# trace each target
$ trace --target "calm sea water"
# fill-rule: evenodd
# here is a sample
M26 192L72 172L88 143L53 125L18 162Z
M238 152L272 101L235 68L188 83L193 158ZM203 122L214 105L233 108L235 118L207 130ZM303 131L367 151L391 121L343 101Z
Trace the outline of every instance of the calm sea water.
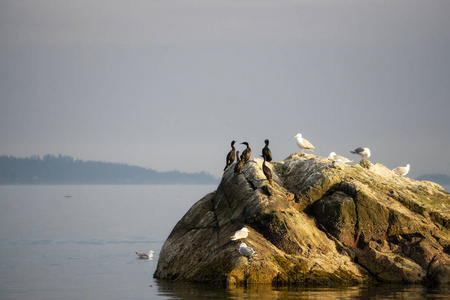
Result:
M153 279L159 252L163 243L176 223L194 203L206 194L215 190L216 186L208 185L182 186L178 185L166 186L99 186L0 186L0 299L212 299L407 299L447 299L449 288L430 289L420 286L397 286L357 287L337 289L326 288L308 289L276 289L269 285L261 285L245 288L227 289L208 285L179 283ZM134 252L148 252L150 249L156 252L154 260L139 260Z

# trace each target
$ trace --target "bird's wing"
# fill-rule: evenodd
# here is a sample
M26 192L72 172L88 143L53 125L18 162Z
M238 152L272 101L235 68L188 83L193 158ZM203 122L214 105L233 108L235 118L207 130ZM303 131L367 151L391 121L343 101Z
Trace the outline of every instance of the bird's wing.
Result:
M316 148L308 141L309 140L303 139L303 143L305 147L310 148Z
M355 149L355 152L358 154L360 154L366 150L362 147L357 147L359 148Z
M251 253L248 248L244 247L241 247L239 250L240 253L245 256L251 255Z
M392 170L395 174L400 175L401 175L405 172L405 168L403 167L398 167Z

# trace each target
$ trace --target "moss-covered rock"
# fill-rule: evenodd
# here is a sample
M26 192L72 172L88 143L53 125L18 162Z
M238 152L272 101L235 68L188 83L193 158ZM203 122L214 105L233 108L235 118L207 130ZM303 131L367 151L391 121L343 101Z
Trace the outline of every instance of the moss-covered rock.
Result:
M334 169L329 159L307 154L294 154L280 162L265 163L272 169L274 184L270 185L261 170L262 159L252 159L245 164L241 174L235 175L232 166L226 170L216 191L207 195L196 203L177 224L163 246L160 254L155 277L176 280L207 282L217 282L229 285L259 283L313 285L345 285L373 281L412 283L450 283L450 277L450 196L442 187L431 182L417 181L395 175L384 166L365 160L361 163ZM257 256L245 257L238 253L240 241L231 241L230 237L244 225L251 230L244 242L258 252Z

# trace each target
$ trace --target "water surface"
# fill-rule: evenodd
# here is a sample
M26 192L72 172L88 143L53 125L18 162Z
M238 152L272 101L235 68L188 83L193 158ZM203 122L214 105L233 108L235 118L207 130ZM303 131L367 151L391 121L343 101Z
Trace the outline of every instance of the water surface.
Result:
M245 288L227 289L211 285L178 283L153 279L159 252L163 243L176 223L194 203L206 194L215 190L215 185L193 185L73 186L45 186L0 186L0 299L198 299L394 299L444 299L449 292L447 288L431 289L421 286L395 286L357 287L337 289L325 288L309 289L275 288L270 285L261 285ZM157 251L153 260L139 260L134 252L146 252L150 250Z

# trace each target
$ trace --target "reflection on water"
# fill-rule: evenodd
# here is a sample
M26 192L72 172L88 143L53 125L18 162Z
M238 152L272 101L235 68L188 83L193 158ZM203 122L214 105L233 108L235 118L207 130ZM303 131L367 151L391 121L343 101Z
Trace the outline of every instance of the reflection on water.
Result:
M175 282L164 280L156 280L158 291L158 296L170 299L275 299L279 300L292 299L325 300L344 299L431 299L449 299L449 291L448 287L442 287L435 289L417 285L389 285L357 286L353 287L333 288L326 287L319 288L284 287L278 288L268 284L266 285L262 284L245 287L226 288L212 285Z

